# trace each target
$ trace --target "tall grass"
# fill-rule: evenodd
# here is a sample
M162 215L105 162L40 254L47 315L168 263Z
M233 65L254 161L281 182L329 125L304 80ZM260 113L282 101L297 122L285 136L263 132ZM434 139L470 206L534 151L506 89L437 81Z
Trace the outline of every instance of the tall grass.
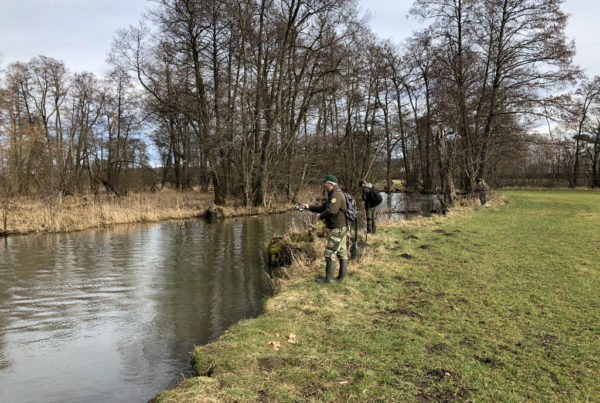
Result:
M202 216L213 204L213 194L194 192L178 192L169 190L153 193L149 192L132 194L118 198L108 195L63 196L59 194L42 198L30 198L24 197L12 199L3 204L3 219L6 223L2 232L6 235L40 232L59 232L74 231L115 224L146 222L153 222L169 219L185 218ZM270 208L260 207L243 207L232 203L221 208L224 216L252 215L288 209L292 206L279 198L272 201Z

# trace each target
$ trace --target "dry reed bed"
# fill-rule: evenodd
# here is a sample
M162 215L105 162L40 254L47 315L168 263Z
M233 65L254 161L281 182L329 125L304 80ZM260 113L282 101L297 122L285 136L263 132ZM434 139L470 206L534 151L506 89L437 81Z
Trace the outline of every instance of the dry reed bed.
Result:
M17 198L6 201L0 207L4 219L0 223L0 235L12 235L45 232L49 233L76 231L116 224L151 222L157 222L162 220L203 217L209 209L214 208L212 193L180 192L167 190L155 193L137 193L118 198L107 195L64 196L60 195L42 198ZM271 208L243 207L232 204L221 208L223 217L265 214L284 211L291 207L288 205L271 203Z

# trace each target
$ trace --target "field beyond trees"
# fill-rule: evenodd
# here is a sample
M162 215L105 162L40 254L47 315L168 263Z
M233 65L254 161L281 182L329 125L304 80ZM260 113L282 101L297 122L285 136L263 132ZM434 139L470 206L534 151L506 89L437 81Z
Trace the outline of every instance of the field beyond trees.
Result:
M179 386L156 397L160 402L272 400L281 401L436 401L459 400L496 401L591 401L600 396L600 359L597 353L600 349L600 231L600 193L579 191L506 191L504 204L450 214L449 218L422 219L383 226L368 240L368 252L350 267L350 278L343 284L320 285L313 281L313 274L324 270L319 259L308 278L292 279L284 291L267 301L263 316L238 323L212 344L196 348L192 358L200 376L181 381Z

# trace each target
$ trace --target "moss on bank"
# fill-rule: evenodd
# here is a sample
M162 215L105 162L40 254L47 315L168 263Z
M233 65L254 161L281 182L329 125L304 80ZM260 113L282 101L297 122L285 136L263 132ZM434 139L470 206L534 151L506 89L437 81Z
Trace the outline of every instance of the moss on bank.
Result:
M187 379L175 388L157 395L156 402L210 401L436 401L457 400L506 401L589 401L599 397L600 352L600 253L597 247L600 241L600 194L596 192L506 192L507 204L452 213L449 219L434 218L383 226L369 241L369 251L360 262L351 264L348 281L323 286L312 281L315 273L323 271L319 259L303 276L290 280L286 289L266 302L263 316L241 322L226 331L217 342L194 349L193 355L196 371L204 376Z

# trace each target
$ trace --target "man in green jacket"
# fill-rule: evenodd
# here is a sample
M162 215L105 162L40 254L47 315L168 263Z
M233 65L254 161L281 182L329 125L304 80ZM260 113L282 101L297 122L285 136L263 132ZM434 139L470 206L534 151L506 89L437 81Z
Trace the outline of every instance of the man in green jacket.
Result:
M302 204L301 208L306 209L319 214L319 218L324 220L326 226L330 231L328 240L324 255L326 262L326 277L315 280L320 283L329 283L334 279L335 263L334 258L336 255L340 263L339 272L338 276L335 280L344 280L347 272L348 260L347 241L346 241L349 230L346 220L345 213L347 208L345 196L339 188L337 178L333 175L328 175L322 180L324 189L327 193L327 199L322 205L314 205Z

